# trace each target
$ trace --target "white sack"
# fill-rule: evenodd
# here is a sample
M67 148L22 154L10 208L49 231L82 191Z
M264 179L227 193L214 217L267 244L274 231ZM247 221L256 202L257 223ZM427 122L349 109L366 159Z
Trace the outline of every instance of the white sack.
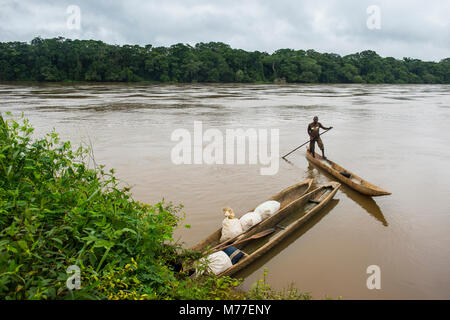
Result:
M259 205L254 211L255 213L259 214L262 220L266 219L272 215L280 209L280 203L277 201L273 200L269 200Z
M243 230L239 219L235 218L233 219L226 218L223 220L222 227L222 233L221 237L220 242L222 242L235 237L243 232Z
M262 220L260 215L254 212L249 212L244 215L239 219L242 227L243 231L247 231L249 229L253 226L261 222Z
M211 254L205 258L200 259L200 264L202 265L206 263L207 265L207 269L217 275L218 274L226 270L232 266L232 264L231 260L227 254L223 251L218 251L218 252ZM197 269L195 274L199 275L203 273L203 272Z

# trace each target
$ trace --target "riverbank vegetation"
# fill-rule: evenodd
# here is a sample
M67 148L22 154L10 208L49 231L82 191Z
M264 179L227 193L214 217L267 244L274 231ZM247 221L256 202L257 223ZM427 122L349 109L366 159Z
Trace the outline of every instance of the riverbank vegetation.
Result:
M450 57L437 62L427 62L411 58L397 59L390 57L383 58L373 51L369 50L344 56L331 53L321 53L311 50L280 49L271 54L257 51L251 52L233 48L221 42L199 43L194 46L182 44L176 44L169 47L161 47L130 45L118 46L92 40L71 40L60 37L52 39L35 38L31 43L19 42L0 43L0 81L92 81L115 82L145 81L189 83L194 82L228 82L323 83L450 83Z
M187 272L180 271L180 264L189 264L200 257L198 253L184 249L173 240L173 230L182 223L181 208L162 202L150 205L133 200L129 188L120 186L113 170L105 171L104 166L88 166L89 151L83 147L73 149L70 143L61 141L57 133L52 132L41 138L33 139L33 128L27 120L15 121L9 113L7 121L0 114L0 299L307 299L311 296L299 292L293 287L280 293L274 292L265 280L258 282L248 293L239 289L240 280L227 277L219 278L210 274L192 281ZM80 268L81 288L69 290L66 282L69 277L67 269L70 265Z

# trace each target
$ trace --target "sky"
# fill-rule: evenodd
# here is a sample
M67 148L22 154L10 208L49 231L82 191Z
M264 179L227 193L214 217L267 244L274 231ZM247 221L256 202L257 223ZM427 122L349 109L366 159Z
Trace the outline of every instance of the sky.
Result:
M96 39L111 44L132 44L160 46L168 46L178 43L195 44L201 42L224 42L235 48L251 51L257 50L271 53L280 48L307 49L344 55L372 49L384 57L391 56L399 59L409 57L429 61L437 61L450 57L450 0L417 1L419 0L266 0L165 0L68 0L0 0L0 42L29 41L38 36L44 38L63 37L73 39ZM79 8L79 14L71 6Z

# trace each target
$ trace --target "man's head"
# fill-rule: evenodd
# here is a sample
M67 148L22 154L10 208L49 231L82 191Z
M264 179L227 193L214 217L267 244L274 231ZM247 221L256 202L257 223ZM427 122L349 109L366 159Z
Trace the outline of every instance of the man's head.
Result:
M318 121L318 116L314 116L313 121L316 122Z

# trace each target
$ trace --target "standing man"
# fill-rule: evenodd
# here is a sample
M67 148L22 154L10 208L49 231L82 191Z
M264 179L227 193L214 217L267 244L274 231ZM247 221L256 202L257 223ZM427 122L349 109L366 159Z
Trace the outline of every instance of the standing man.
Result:
M319 121L318 123L318 118L316 115L313 119L313 122L308 125L308 127L307 131L310 137L310 141L309 152L313 155L311 156L315 157L315 143L316 141L318 145L322 152L322 156L325 160L326 158L324 154L324 146L319 134L319 129L321 128L325 130L328 130L334 128L332 127L328 127L330 128L323 127L321 123Z

